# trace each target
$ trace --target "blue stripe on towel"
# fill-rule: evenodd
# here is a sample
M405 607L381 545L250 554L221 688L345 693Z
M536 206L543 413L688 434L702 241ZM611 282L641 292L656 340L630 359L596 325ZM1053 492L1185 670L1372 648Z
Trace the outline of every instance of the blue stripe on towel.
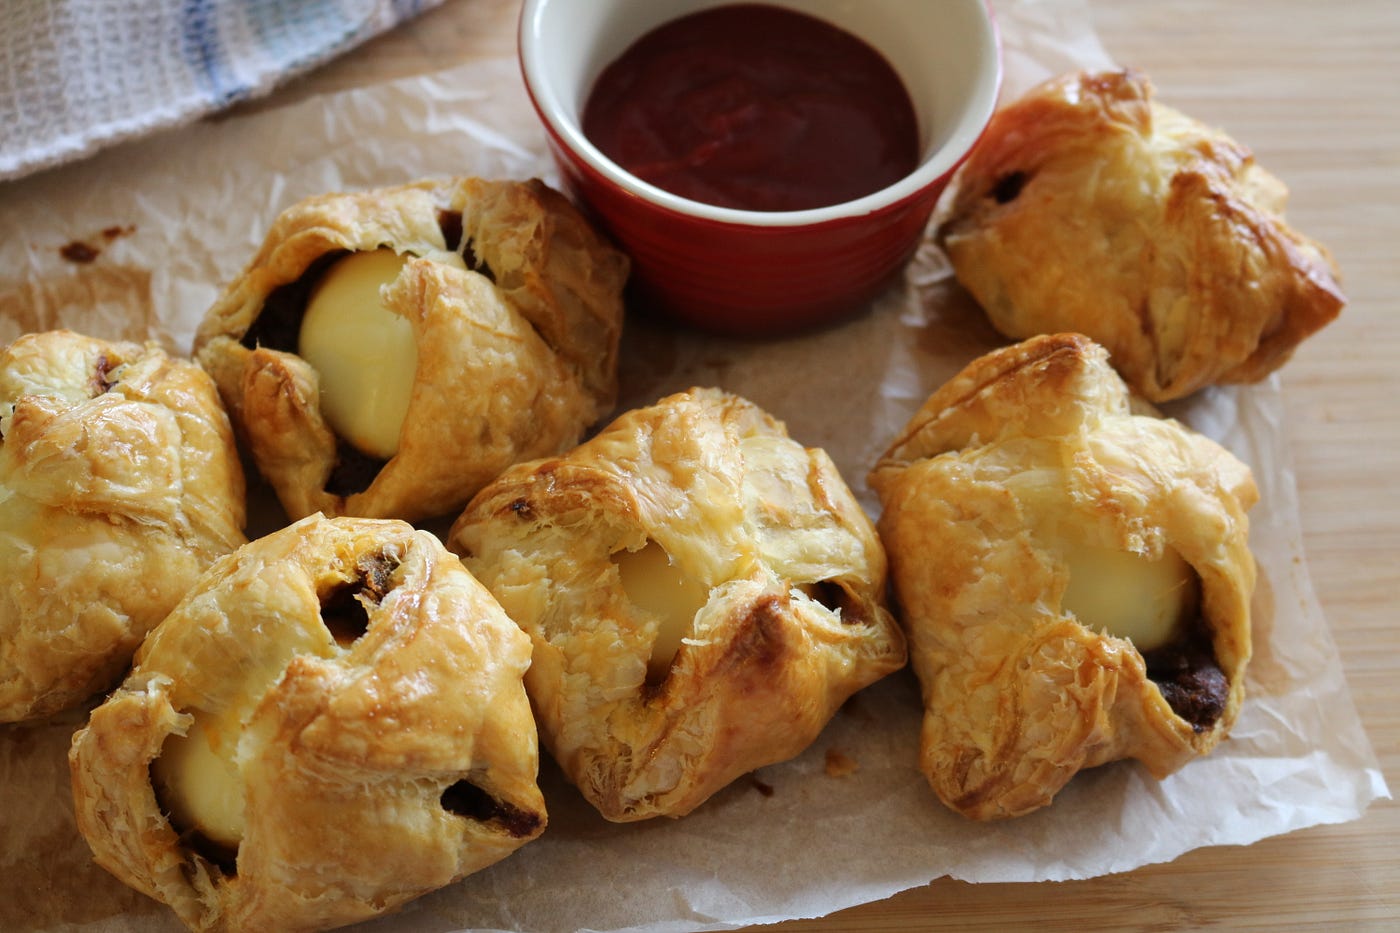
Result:
M215 105L222 106L238 98L247 89L240 87L232 70L218 32L218 21L215 9L216 0L184 0L181 10L180 29L181 57L191 68L197 84Z
M295 3L258 1L247 4L244 10L249 26L259 46L276 65L279 71L297 70L307 63L322 58L328 50L339 47L353 36L361 24L359 18L348 16L339 0L301 0Z

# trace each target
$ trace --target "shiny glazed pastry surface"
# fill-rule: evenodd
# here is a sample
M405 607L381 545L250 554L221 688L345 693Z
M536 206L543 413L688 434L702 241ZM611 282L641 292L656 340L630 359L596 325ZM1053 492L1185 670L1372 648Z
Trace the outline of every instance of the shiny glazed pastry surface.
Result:
M169 905L194 930L315 930L365 920L500 860L543 831L547 817L536 781L539 746L522 680L531 644L488 593L434 537L398 521L315 516L251 543L218 561L142 646L131 674L75 736L70 754L77 823L100 864L130 886Z
M975 820L1021 815L1048 804L1077 771L1122 758L1136 758L1159 778L1215 747L1227 734L1240 708L1251 647L1250 606L1255 580L1246 513L1258 497L1249 469L1221 446L1173 421L1137 412L1100 346L1079 335L1047 335L979 357L929 398L869 477L884 506L879 523L924 699L920 762L935 792L948 806ZM1113 631L1166 585L1181 588L1169 626L1152 633L1157 643L1147 648Z
M117 683L146 632L166 615L197 577L216 558L243 544L244 482L230 426L213 384L195 364L170 358L157 346L99 340L63 330L24 335L0 352L0 564L5 570L0 586L0 723L53 714Z
M1284 218L1287 188L1233 139L1155 101L1149 80L1138 72L1068 74L1039 86L998 113L962 171L939 234L961 282L979 302L996 328L1013 339L1067 331L1082 332L1108 348L1115 367L1138 392L1153 402L1181 398L1211 383L1256 382L1285 363L1300 342L1336 317L1344 303L1333 262L1320 245L1292 229Z
M613 405L627 259L600 239L565 198L536 180L523 183L459 179L306 199L279 215L258 254L207 314L195 338L196 358L213 376L253 459L293 519L317 512L415 520L456 513L479 487L512 462L565 450ZM405 260L378 285L372 274L353 286L368 292L350 308L307 311L347 258L389 250ZM383 413L362 392L365 382L402 374L407 369L412 379L385 390L405 399L397 413ZM408 323L408 346L389 323L360 330L366 302ZM335 315L345 317L345 338L336 335ZM322 392L349 393L323 405Z
M455 523L448 542L535 642L527 683L544 742L569 777L606 818L617 821L687 814L739 775L802 752L849 695L905 664L905 641L883 604L886 571L884 555L873 528L826 454L791 441L780 423L748 401L714 389L695 389L624 414L594 438L563 456L516 466L485 488Z

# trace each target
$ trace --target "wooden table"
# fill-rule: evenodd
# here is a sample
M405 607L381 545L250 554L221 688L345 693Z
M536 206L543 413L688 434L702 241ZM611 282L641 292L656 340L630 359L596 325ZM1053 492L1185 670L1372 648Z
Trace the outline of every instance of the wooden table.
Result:
M1152 2L1148 0L1094 0L1094 27L1114 60L1146 70L1166 102L1231 133L1290 186L1289 221L1334 250L1350 302L1340 319L1303 346L1283 372L1290 441L1296 467L1306 554L1314 586L1338 644L1356 704L1392 791L1400 782L1400 489L1395 480L1400 463L1400 313L1400 6L1385 0L1324 5L1307 0ZM1084 882L1030 885L970 885L946 880L824 919L776 926L783 931L993 930L1033 925L1040 931L1088 929L1400 929L1400 805L1383 800L1356 823L1309 829L1249 846L1196 850L1168 864Z
M1151 2L1147 0L1092 0L1093 25L1114 60L1147 71L1164 101L1231 133L1291 187L1289 217L1295 226L1330 246L1339 262L1350 303L1340 319L1302 347L1282 374L1307 557L1314 586L1340 649L1355 700L1390 786L1400 785L1400 628L1400 497L1394 484L1400 470L1400 87L1400 5L1388 0L1324 4L1309 0ZM1400 929L1400 805L1384 800L1351 824L1314 828L1248 846L1195 850L1167 865L1081 882L1027 885L967 884L947 879L825 918L771 926L778 931L975 930L1034 925L1038 930L1228 928L1263 929L1297 928ZM517 0L447 0L445 5L280 90L271 104L392 75L443 68L475 56L512 54Z
M1393 484L1400 471L1400 314L1400 102L1400 5L1388 0L1324 4L1309 0L1151 2L1147 0L1093 0L1094 25L1110 55L1151 75L1164 100L1235 135L1292 188L1289 216L1294 225L1333 248L1351 303L1338 321L1303 346L1283 374L1307 557L1314 586L1339 646L1356 703L1391 787L1400 785L1400 627L1394 617L1400 598L1400 501ZM786 923L770 929L788 931L1039 929L1303 928L1400 929L1400 806L1386 800L1353 824L1309 829L1246 847L1196 850L1171 863L1084 882L1026 885L972 885L944 880L819 920ZM513 54L517 0L447 0L445 5L277 91L262 107L392 76L431 71L477 56Z

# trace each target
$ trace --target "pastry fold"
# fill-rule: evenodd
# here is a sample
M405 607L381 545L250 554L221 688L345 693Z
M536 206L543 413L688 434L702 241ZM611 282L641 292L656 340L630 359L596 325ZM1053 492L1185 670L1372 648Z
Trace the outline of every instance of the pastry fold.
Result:
M1250 605L1255 579L1246 512L1258 498L1250 470L1221 446L1173 421L1137 412L1102 348L1079 334L1041 336L982 356L931 396L869 477L884 506L879 525L925 706L919 762L933 789L948 807L976 820L1016 816L1046 805L1077 771L1121 758L1136 758L1157 778L1208 752L1226 736L1240 709L1251 648ZM1160 567L1178 556L1188 569L1178 584L1199 595L1182 601L1182 616L1169 638L1146 651L1067 607L1072 587L1108 599L1107 616L1126 613L1158 595L1077 562L1081 553L1115 557L1106 566Z
M555 453L570 446L614 404L627 258L599 237L565 198L539 181L499 182L468 178L309 198L281 213L252 262L207 312L194 341L196 359L212 374L252 458L293 520L315 512L410 520L457 513L475 491L513 461ZM381 295L384 306L410 323L418 360L396 452L385 461L339 438L321 412L319 372L298 355L298 336L309 296L332 263L350 253L386 248L411 257Z
M1285 363L1300 342L1338 316L1345 302L1331 258L1322 246L1292 229L1284 218L1287 188L1236 141L1155 100L1147 76L1130 71L1070 74L1048 81L998 112L962 170L938 235L960 280L1003 334L1013 338L1073 331L1087 335L1107 348L1114 366L1139 393L1153 402L1181 398L1209 384L1256 382Z
M77 704L118 682L145 634L165 616L210 562L244 543L244 481L229 422L211 380L193 363L170 358L158 346L100 340L64 330L25 335L0 351L0 565L6 569L0 585L0 723L40 717Z
M746 771L795 756L810 744L847 696L905 664L905 641L884 604L886 560L872 526L827 455L791 440L780 422L742 398L714 389L692 389L624 414L589 441L560 457L516 465L480 492L454 524L448 542L534 641L534 659L526 679L543 741L567 775L605 818L616 821L685 815Z
M167 904L193 930L316 930L366 920L497 861L542 833L547 818L537 784L538 740L521 679L530 657L529 641L435 537L399 521L313 516L256 541L216 562L183 602L148 637L128 678L74 737L70 757L77 824L99 863L128 885ZM208 760L185 776L163 768L161 759L198 740L225 757L222 765ZM235 837L202 817L201 810L241 816Z

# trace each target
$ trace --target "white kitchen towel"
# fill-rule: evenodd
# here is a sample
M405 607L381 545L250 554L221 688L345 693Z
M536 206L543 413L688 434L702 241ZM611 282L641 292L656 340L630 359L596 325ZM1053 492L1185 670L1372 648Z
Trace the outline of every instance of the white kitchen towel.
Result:
M14 178L54 164L77 159L110 144L184 122L270 90L285 78L325 61L442 0L3 0L0 4L0 180Z

